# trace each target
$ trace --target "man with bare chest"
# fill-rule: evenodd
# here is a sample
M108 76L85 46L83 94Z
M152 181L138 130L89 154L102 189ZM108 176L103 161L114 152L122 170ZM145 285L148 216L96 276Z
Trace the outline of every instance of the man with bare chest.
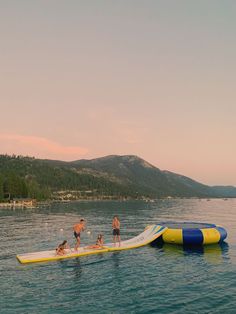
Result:
M85 230L85 221L86 220L82 219L81 218L79 223L74 225L73 227L74 235L76 239L77 242L75 246L75 250L79 250L78 249L80 245L80 236L81 232Z
M113 234L113 238L114 246L116 246L116 242L118 241L120 247L121 242L120 237L120 221L118 216L116 214L113 218L112 225L113 232L112 232Z

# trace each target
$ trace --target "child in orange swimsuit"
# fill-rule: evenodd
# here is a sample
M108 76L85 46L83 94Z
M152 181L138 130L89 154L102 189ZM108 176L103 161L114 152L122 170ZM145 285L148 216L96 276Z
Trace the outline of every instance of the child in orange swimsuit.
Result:
M97 238L96 244L94 245L88 246L85 248L90 249L102 249L104 243L104 239L102 234L99 234Z

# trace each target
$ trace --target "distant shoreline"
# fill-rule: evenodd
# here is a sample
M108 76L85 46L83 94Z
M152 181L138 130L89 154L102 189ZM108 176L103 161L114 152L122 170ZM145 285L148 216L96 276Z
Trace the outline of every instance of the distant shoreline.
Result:
M171 200L186 199L210 201L215 199L217 200L222 199L220 200L226 201L230 199L236 199L235 197L222 198L218 197L207 198L207 197L175 197L166 197L153 199L143 198L114 198L108 197L110 198L84 198L68 200L53 200L37 201L33 204L29 204L29 205L23 203L3 202L0 203L0 208L36 208L40 206L47 206L52 204L61 203L61 204L66 203L80 202L87 201L95 202L104 201L118 201L122 202L131 201L142 201L148 203L154 203L160 201L167 200Z

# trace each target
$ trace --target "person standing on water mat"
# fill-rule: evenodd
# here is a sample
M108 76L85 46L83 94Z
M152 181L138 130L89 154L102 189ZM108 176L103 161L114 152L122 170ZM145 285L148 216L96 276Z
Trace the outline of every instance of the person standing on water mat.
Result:
M116 246L116 243L118 239L119 245L120 247L120 221L117 215L116 214L113 218L112 224L113 232L113 238L114 246Z
M80 233L85 230L85 221L84 219L80 219L80 222L79 223L74 225L73 229L74 231L74 235L76 239L77 242L75 246L75 250L77 251L80 245Z

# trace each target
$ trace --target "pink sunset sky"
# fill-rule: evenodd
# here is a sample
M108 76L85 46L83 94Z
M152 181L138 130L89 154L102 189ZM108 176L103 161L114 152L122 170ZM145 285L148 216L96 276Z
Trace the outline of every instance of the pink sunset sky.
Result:
M90 159L112 154L139 156L159 168L182 174L209 185L236 185L236 87L236 43L235 39L236 19L236 1L156 1L152 0L140 1L123 0L79 1L45 0L38 1L5 1L0 4L0 107L1 111L0 134L0 153L17 154L70 161L80 159Z

